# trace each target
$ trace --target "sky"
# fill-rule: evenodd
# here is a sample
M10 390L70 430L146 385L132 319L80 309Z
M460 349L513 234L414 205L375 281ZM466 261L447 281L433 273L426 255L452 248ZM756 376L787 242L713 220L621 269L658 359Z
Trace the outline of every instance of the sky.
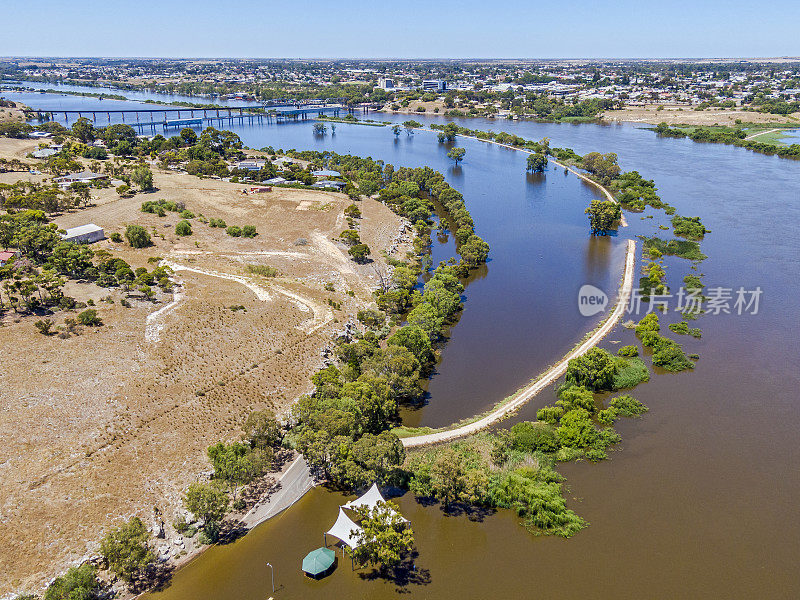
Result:
M89 1L37 0L32 6L24 2L4 2L0 56L42 56L328 58L671 58L799 56L800 48L797 26L800 21L800 0L774 0L768 4L738 0L614 0L538 2L531 0L505 0L498 2L467 0L393 1L248 0L124 0Z

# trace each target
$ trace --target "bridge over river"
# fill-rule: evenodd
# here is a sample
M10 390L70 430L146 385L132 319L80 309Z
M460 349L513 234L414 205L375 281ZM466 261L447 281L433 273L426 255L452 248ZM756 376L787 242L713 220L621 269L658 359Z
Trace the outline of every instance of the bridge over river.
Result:
M112 115L120 118L122 123L128 124L142 132L148 129L155 132L157 128L167 129L215 123L221 126L232 123L281 122L291 120L305 120L326 114L338 117L343 110L353 110L341 104L305 105L293 104L283 105L259 105L235 107L205 108L177 107L95 110L48 110L39 112L47 118L55 120L63 115L64 121L69 124L70 119L89 118L94 122L106 120L108 125L112 123Z

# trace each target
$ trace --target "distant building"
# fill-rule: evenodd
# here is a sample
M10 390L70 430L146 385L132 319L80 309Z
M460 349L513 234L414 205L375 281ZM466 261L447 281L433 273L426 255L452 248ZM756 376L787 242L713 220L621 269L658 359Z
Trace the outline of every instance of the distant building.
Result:
M325 178L334 177L341 177L341 174L337 171L330 170L326 169L314 171L311 173L316 177L327 177Z
M34 131L29 134L29 137L34 138L47 138L52 137L52 133L44 131Z
M48 158L57 154L62 150L62 146L58 145L55 145L44 148L41 148L34 151L30 154L35 158L40 159Z
M346 185L344 182L338 181L328 180L324 180L315 183L311 186L314 188L321 189L334 189L339 190L343 189Z
M52 180L62 187L67 187L73 183L79 182L84 183L90 183L95 180L108 179L108 175L104 174L96 173L89 171L83 171L83 172L71 174L64 176L55 178Z
M387 78L379 78L378 87L385 90L390 90L396 88L396 83L395 79Z
M287 183L289 181L288 180L282 177L274 177L263 182L271 185Z
M10 259L18 254L14 251L2 251L0 254L0 266L4 266Z
M105 239L104 229L94 224L89 224L81 226L67 229L65 234L62 235L62 240L66 242L83 243L92 243Z
M446 91L447 87L446 81L441 79L436 79L434 80L422 80L422 86L423 90L434 91Z
M238 169L252 171L258 171L262 169L266 164L266 160L260 159L249 159L240 161L235 164L235 168Z

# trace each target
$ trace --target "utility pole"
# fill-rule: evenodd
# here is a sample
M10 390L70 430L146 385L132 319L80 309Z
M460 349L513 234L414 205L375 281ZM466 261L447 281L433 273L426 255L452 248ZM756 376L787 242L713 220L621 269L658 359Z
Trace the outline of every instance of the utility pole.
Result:
M269 562L265 564L270 567L271 571L272 588L272 592L273 594L275 593L274 576L274 567Z

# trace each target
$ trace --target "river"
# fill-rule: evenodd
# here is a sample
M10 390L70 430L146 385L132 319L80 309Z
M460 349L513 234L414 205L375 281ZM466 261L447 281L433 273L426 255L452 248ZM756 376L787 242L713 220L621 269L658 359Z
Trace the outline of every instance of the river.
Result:
M568 540L531 536L510 512L447 516L436 506L422 506L407 494L398 501L414 527L419 555L409 581L401 585L352 570L344 560L334 574L319 583L305 579L298 568L303 555L320 545L343 497L317 488L293 507L229 546L212 548L179 572L154 600L263 599L271 595L268 561L274 564L278 598L342 597L389 598L402 591L421 598L485 597L602 598L787 598L800 596L800 529L794 501L800 494L797 435L800 425L797 317L800 294L800 245L795 229L800 217L800 162L757 154L730 146L659 138L639 125L574 125L468 119L458 121L469 128L503 130L531 139L550 137L554 146L570 147L579 153L616 151L625 170L635 169L656 182L662 197L684 215L699 215L711 231L702 246L709 258L699 265L706 285L763 290L758 315L708 314L698 321L703 339L680 338L686 349L701 356L693 373L657 374L634 393L652 409L641 418L618 423L623 441L607 462L563 464L559 469L568 478L568 503L592 525ZM578 315L576 292L587 282L611 292L618 282L626 237L657 232L663 217L628 214L629 226L617 238L590 239L583 208L598 192L572 175L550 169L540 178L524 174L525 155L478 141L458 139L468 154L460 167L453 167L432 133L395 138L387 128L337 124L335 133L315 138L308 123L230 127L251 147L330 149L383 159L396 165L431 165L463 193L479 234L491 244L490 263L467 286L464 312L444 349L424 406L403 410L407 424L444 425L489 407L560 357L595 321ZM690 263L667 258L667 283L677 291ZM619 327L603 343L611 350L634 340L631 332ZM106 106L113 101L59 96L62 106ZM533 418L536 409L554 398L546 391L514 418ZM3 93L39 109L41 94ZM443 240L433 249L437 259L452 254L452 243ZM409 116L374 114L374 119L403 122ZM421 123L446 122L444 118L415 116Z

